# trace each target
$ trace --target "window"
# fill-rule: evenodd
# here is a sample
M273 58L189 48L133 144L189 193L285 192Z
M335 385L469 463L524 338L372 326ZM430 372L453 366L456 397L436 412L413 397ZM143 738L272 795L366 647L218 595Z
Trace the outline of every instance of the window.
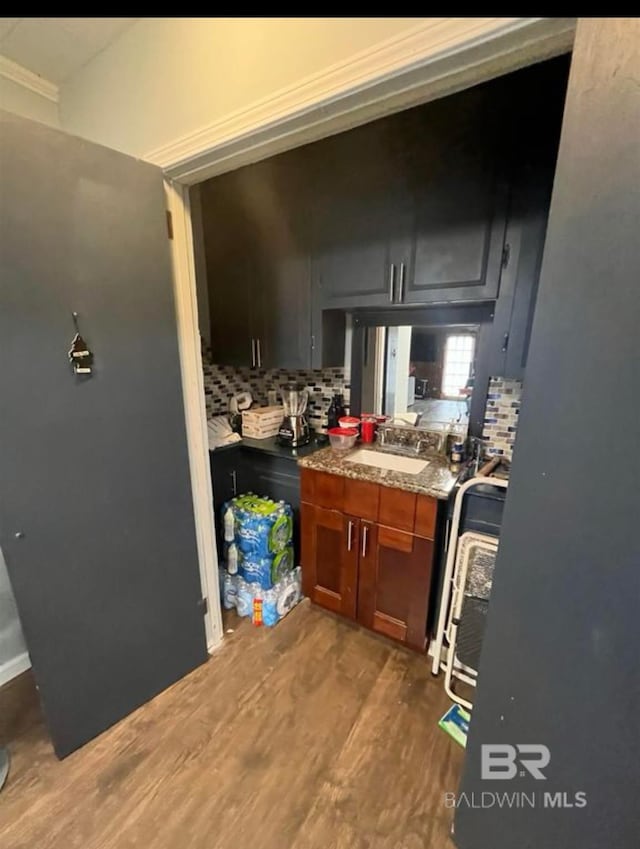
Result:
M448 335L445 344L444 365L442 379L442 395L449 397L461 397L469 393L464 390L472 374L472 366L475 350L475 337L471 334Z

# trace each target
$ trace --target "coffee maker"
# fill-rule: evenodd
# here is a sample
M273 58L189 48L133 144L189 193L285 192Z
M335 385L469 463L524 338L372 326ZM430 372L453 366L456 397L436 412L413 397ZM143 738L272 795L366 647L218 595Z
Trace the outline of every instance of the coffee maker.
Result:
M309 426L305 413L308 402L309 394L307 389L296 383L286 383L281 388L281 394L285 415L278 434L278 443L292 447L297 447L308 443L310 439Z

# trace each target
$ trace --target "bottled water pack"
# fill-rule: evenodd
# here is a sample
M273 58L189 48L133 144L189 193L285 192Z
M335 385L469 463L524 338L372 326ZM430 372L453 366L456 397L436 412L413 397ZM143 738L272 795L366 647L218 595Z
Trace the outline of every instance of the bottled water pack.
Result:
M263 589L270 589L276 584L293 568L294 562L292 545L293 513L291 506L282 501L278 502L250 494L235 497L222 507L225 548L225 558L228 572L233 575L238 572L246 582L259 584Z
M297 567L282 577L276 584L269 588L265 588L256 582L248 582L239 574L232 575L225 571L223 575L222 588L222 594L223 606L227 609L235 608L240 616L252 616L254 611L254 602L259 599L262 603L262 623L267 626L273 626L291 610L302 599L301 584L301 568Z

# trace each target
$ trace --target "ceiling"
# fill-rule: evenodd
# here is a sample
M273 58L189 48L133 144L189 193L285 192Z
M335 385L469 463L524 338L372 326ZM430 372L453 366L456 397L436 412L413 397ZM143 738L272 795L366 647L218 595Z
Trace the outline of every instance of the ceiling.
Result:
M56 85L62 84L139 19L136 18L0 18L0 54Z

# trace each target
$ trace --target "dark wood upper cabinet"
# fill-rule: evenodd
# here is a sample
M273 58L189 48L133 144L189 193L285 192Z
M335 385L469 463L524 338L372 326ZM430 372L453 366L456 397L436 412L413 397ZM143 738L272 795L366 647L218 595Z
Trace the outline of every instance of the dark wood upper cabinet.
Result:
M309 176L303 148L258 163L239 172L243 188L243 203L246 211L250 240L246 248L252 253L254 272L251 287L256 316L254 331L260 367L302 369L310 367L311 351L310 240L311 233Z
M308 368L311 364L310 230L307 176L300 151L293 151L205 182L202 189L202 214L211 319L211 346L214 363L259 368Z
M509 210L505 234L505 244L508 248L508 260L501 272L499 297L496 302L490 332L488 371L493 374L522 379L525 369L534 314L560 135L569 68L568 57L563 56L535 67L525 69L503 83L512 93L517 90L519 97L509 97L509 120L504 122L503 142L505 166L509 175Z
M397 295L399 264L403 257L408 260L410 249L410 201L398 163L394 158L393 129L388 120L381 120L326 139L311 146L317 189L314 202L314 252L312 260L312 279L324 308L339 307L383 306L394 302Z
M260 367L304 368L344 363L344 310L471 301L496 301L492 373L520 375L524 366L538 278L568 65L564 56L435 101L389 116L203 183L202 198L214 361Z
M319 287L324 306L367 307L452 301L494 299L498 294L503 252L508 193L501 130L506 98L500 84L492 87L481 86L363 126L312 145L321 177L316 195L315 248L312 264L313 283Z
M252 366L252 350L250 282L252 278L251 258L246 249L248 224L244 211L236 172L204 183L201 189L202 217L211 329L211 348L213 361L219 364L237 366Z
M449 301L492 299L498 296L507 210L508 189L500 131L503 127L504 97L500 86L482 86L442 99L406 113L398 122L398 129L409 148L413 210L412 257L398 294L398 302L408 304Z

